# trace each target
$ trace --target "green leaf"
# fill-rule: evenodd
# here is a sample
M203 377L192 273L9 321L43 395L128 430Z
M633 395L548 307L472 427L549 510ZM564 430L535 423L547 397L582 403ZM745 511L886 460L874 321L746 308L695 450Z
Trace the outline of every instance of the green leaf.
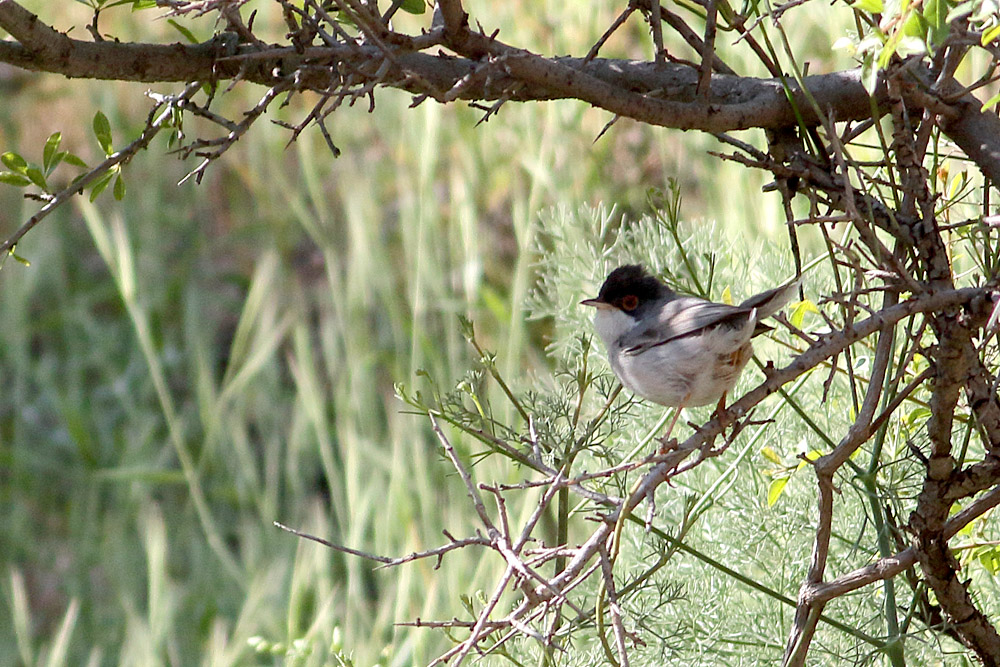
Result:
M104 191L110 182L114 175L114 172L108 171L99 177L97 181L93 184L89 200L91 202L95 201L98 196Z
M967 0L959 4L950 10L947 14L945 21L946 23L950 23L955 20L969 15L975 7L975 3L974 0Z
M928 27L921 14L915 12L908 14L903 24L903 33L905 37L921 37L925 36Z
M400 9L407 12L407 13L419 15L425 13L427 8L426 4L424 0L403 0L400 4Z
M70 152L66 152L66 153L63 159L65 162L74 166L82 168L86 168L89 166L80 157Z
M998 93L982 104L981 111L982 112L986 111L997 105L1000 100L1000 93Z
M184 36L185 39L192 43L197 44L199 41L191 31L187 27L183 26L174 20L168 18L167 23L173 27Z
M931 410L925 407L918 407L903 415L902 421L904 426L911 428L929 419L931 415Z
M20 187L24 187L30 185L31 181L25 176L19 173L7 171L8 172L0 172L0 183Z
M981 565L992 575L996 575L1000 569L1000 551L995 548L988 548L978 553L978 559Z
M851 7L874 14L879 14L883 12L884 8L882 0L855 0L851 5Z
M982 46L986 46L995 40L1000 36L1000 23L999 23L986 31L984 31L981 37L981 42Z
M112 143L112 137L110 124L106 116L98 109L93 119L93 130L100 146L109 157L113 152Z
M27 162L19 154L9 151L0 155L0 162L9 169L15 172L24 173L27 168Z
M114 198L119 201L123 199L126 193L125 183L120 173L119 173L116 178L114 187L113 192Z
M57 151L52 157L49 165L46 166L45 171L46 175L50 174L57 166L63 162L68 154L68 151Z
M948 7L948 0L926 0L922 12L923 17L934 31L938 31L945 26Z
M31 181L33 183L44 191L48 191L47 183L44 175L41 170L36 167L30 167L26 169L25 174Z
M49 136L45 143L43 151L43 168L47 173L55 166L53 163L58 152L58 148L61 141L61 132L55 132Z
M885 70L892 58L895 54L901 39L904 35L904 30L896 30L890 37L885 44L877 59L877 65L880 70Z
M773 480L768 486L767 501L768 507L772 507L780 497L789 480L789 477L781 477Z

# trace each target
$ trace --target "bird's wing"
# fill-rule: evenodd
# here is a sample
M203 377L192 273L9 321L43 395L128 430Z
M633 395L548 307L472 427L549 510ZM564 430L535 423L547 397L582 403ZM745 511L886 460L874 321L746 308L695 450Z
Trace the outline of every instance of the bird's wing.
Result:
M635 327L624 335L620 341L627 354L635 354L678 338L696 333L706 328L728 321L746 320L754 310L754 307L733 306L711 302L694 297L681 297L666 303L656 320L645 325Z

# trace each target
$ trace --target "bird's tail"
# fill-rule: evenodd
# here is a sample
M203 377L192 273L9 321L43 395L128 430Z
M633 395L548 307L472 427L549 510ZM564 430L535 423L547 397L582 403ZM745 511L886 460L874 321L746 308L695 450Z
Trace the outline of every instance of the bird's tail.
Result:
M750 297L740 304L739 308L756 308L758 320L774 315L786 305L792 301L801 283L802 277L800 276L783 285Z

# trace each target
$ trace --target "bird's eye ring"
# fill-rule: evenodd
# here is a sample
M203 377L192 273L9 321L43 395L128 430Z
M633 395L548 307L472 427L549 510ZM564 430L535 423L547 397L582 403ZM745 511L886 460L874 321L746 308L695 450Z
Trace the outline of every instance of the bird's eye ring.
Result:
M637 296L630 294L623 297L621 304L623 309L627 311L633 311L639 305L639 300Z

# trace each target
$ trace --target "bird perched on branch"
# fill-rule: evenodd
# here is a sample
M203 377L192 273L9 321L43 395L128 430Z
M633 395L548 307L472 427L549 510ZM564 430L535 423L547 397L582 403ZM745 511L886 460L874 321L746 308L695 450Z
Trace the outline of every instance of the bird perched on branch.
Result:
M584 300L580 304L596 308L594 322L596 330L606 347L612 369L624 386L647 400L677 409L663 441L667 440L682 409L718 402L718 411L725 407L725 398L752 355L751 337L770 329L760 321L775 314L791 300L799 283L799 279L751 297L737 306L711 302L697 297L679 295L639 265L624 265L608 274L596 298Z

